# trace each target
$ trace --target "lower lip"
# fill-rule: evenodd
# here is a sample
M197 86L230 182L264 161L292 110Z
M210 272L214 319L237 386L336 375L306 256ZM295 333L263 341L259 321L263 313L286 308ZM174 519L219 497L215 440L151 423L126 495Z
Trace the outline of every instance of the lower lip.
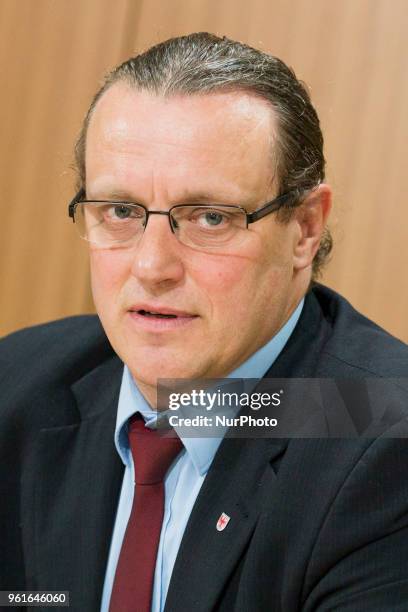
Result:
M138 327L147 331L162 331L179 329L187 326L197 319L197 316L178 316L174 318L167 318L147 316L141 314L135 311L129 311L132 321L136 323Z

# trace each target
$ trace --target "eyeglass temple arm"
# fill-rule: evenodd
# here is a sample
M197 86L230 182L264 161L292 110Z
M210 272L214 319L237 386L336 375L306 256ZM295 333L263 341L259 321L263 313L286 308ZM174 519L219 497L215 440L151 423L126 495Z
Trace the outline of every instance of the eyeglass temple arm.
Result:
M292 192L288 192L276 198L264 206L262 208L251 213L247 213L247 219L248 223L252 223L277 210L285 205L293 206L296 201L296 195Z
M74 217L75 209L76 205L85 197L85 189L81 188L74 197L68 206L68 214L70 218L72 218L73 222L75 222L75 215Z

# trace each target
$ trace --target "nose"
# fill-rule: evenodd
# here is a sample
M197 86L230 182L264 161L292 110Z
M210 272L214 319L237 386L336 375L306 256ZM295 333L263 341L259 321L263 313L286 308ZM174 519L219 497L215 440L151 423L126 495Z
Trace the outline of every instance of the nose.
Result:
M147 225L143 234L134 250L134 258L132 264L132 273L145 288L151 292L158 289L170 288L178 284L183 280L185 272L181 251L182 247L171 230L168 216L156 214L149 216Z

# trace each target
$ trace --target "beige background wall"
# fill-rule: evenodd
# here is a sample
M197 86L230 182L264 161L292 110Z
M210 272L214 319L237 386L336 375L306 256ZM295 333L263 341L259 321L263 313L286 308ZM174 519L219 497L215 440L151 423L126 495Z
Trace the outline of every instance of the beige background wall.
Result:
M186 0L0 0L0 67L1 83L0 106L0 334L50 319L92 310L85 247L77 240L66 214L66 204L74 193L74 175L70 168L73 142L90 99L106 69L163 38L199 30L209 30L258 46L282 58L308 83L325 131L329 177L335 189L335 211L332 225L337 243L334 258L322 280L348 297L363 312L400 337L408 341L407 233L408 223L408 77L407 62L408 0Z

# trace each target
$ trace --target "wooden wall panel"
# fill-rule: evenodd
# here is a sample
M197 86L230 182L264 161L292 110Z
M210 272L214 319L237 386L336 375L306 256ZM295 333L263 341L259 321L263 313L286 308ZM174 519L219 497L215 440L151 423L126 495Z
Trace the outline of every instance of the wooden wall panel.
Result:
M408 143L408 86L407 53L408 6L406 0L254 0L93 0L0 0L0 69L2 89L0 100L1 135L0 158L1 213L0 238L0 334L49 319L92 310L85 246L78 241L66 216L66 204L74 192L74 173L70 170L73 144L86 108L105 71L129 56L165 38L199 30L208 30L253 44L281 57L308 83L324 129L329 178L335 189L335 209L332 223L336 240L335 254L323 280L347 296L363 312L400 337L408 341L407 233L408 219L406 172Z

